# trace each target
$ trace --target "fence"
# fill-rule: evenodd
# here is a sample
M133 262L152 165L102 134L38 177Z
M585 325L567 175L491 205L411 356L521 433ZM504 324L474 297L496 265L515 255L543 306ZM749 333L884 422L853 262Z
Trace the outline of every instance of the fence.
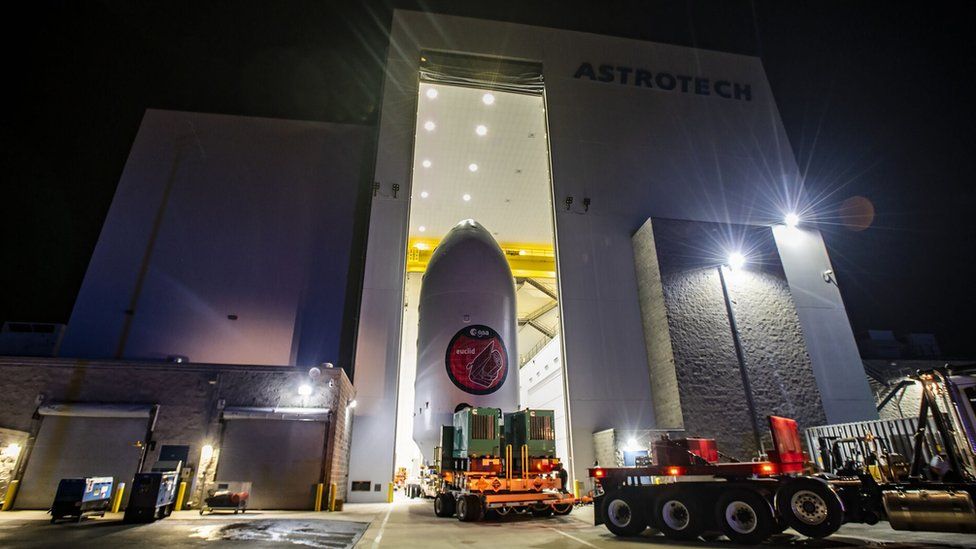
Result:
M868 433L886 440L890 452L900 454L911 462L914 457L914 437L919 418L899 418L888 420L877 420L812 427L805 430L807 446L821 471L825 469L824 457L820 449L819 439L823 437L836 437L840 438L863 437ZM933 420L929 417L922 451L925 462L931 461L934 452L938 452L943 446L941 438L938 434ZM857 445L841 445L839 448L842 461L853 459L862 460L864 456L854 456L860 451Z

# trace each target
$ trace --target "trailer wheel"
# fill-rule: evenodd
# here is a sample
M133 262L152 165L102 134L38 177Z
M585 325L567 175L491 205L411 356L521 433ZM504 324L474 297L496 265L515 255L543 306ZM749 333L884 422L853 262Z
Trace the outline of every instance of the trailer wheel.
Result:
M752 545L761 543L771 535L776 525L772 510L769 503L759 494L750 490L732 490L722 495L719 499L715 508L716 522L727 537L735 543Z
M665 536L672 539L685 540L695 539L703 533L705 525L702 514L694 498L689 494L676 489L665 492L659 497L655 506L655 522Z
M545 504L541 504L532 507L531 512L533 517L551 517L553 514L553 506Z
M482 518L484 509L478 496L471 494L461 496L457 503L457 516L460 522L476 522Z
M813 538L820 538L828 536L836 532L842 524L844 511L842 503L836 493L832 491L827 483L818 479L802 478L787 483L778 490L775 496L776 510L791 527L801 534Z
M554 514L558 516L563 516L567 515L571 513L573 509L573 504L569 503L564 504L555 504L552 506Z
M455 512L455 500L450 494L444 493L440 493L435 497L434 504L434 508L435 516L444 518L453 516Z
M644 531L647 525L646 520L638 500L635 494L626 492L615 492L605 496L603 513L605 526L615 535L625 537L634 536Z

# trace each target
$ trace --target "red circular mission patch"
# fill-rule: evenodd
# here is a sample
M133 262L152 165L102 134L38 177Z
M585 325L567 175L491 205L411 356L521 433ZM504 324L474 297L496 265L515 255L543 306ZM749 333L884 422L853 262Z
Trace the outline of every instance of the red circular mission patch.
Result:
M457 387L468 393L478 395L490 394L499 389L506 379L508 368L507 352L504 342L495 330L483 325L474 325L462 329L455 334L448 346L445 359L448 376Z

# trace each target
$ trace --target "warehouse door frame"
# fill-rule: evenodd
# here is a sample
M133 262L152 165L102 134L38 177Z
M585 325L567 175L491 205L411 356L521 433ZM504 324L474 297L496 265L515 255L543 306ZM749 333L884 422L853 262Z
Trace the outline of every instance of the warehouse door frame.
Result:
M329 408L269 408L230 406L224 408L221 418L220 445L220 453L212 481L253 481L253 479L221 478L220 473L222 464L226 463L227 455L224 451L227 426L230 421L248 421L259 420L313 422L322 426L323 440L319 459L317 483L322 484L326 479L326 468L329 464L329 453L332 419ZM206 490L206 481L201 489ZM206 493L202 493L201 497L206 497Z
M144 419L146 423L144 434L135 443L140 450L134 469L135 474L141 472L152 437L159 411L159 404L93 403L77 403L53 402L39 406L36 412L41 419L30 438L24 455L18 468L18 480L23 484L31 470L31 462L48 416L73 418L104 419ZM19 496L24 493L25 485L20 485L14 498L13 508L23 508L18 505ZM115 482L113 490L117 489L120 483L131 484L132 478L114 478ZM123 494L123 506L128 497L128 489ZM53 502L54 491L50 495Z

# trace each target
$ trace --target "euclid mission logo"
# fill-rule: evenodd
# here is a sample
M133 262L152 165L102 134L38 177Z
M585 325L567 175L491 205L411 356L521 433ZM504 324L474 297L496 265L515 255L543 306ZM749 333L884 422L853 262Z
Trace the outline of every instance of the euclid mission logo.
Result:
M508 369L507 354L504 343L496 331L484 325L473 325L457 332L448 346L445 360L448 375L453 383L459 388L470 394L481 395L491 394L499 389L505 381Z

